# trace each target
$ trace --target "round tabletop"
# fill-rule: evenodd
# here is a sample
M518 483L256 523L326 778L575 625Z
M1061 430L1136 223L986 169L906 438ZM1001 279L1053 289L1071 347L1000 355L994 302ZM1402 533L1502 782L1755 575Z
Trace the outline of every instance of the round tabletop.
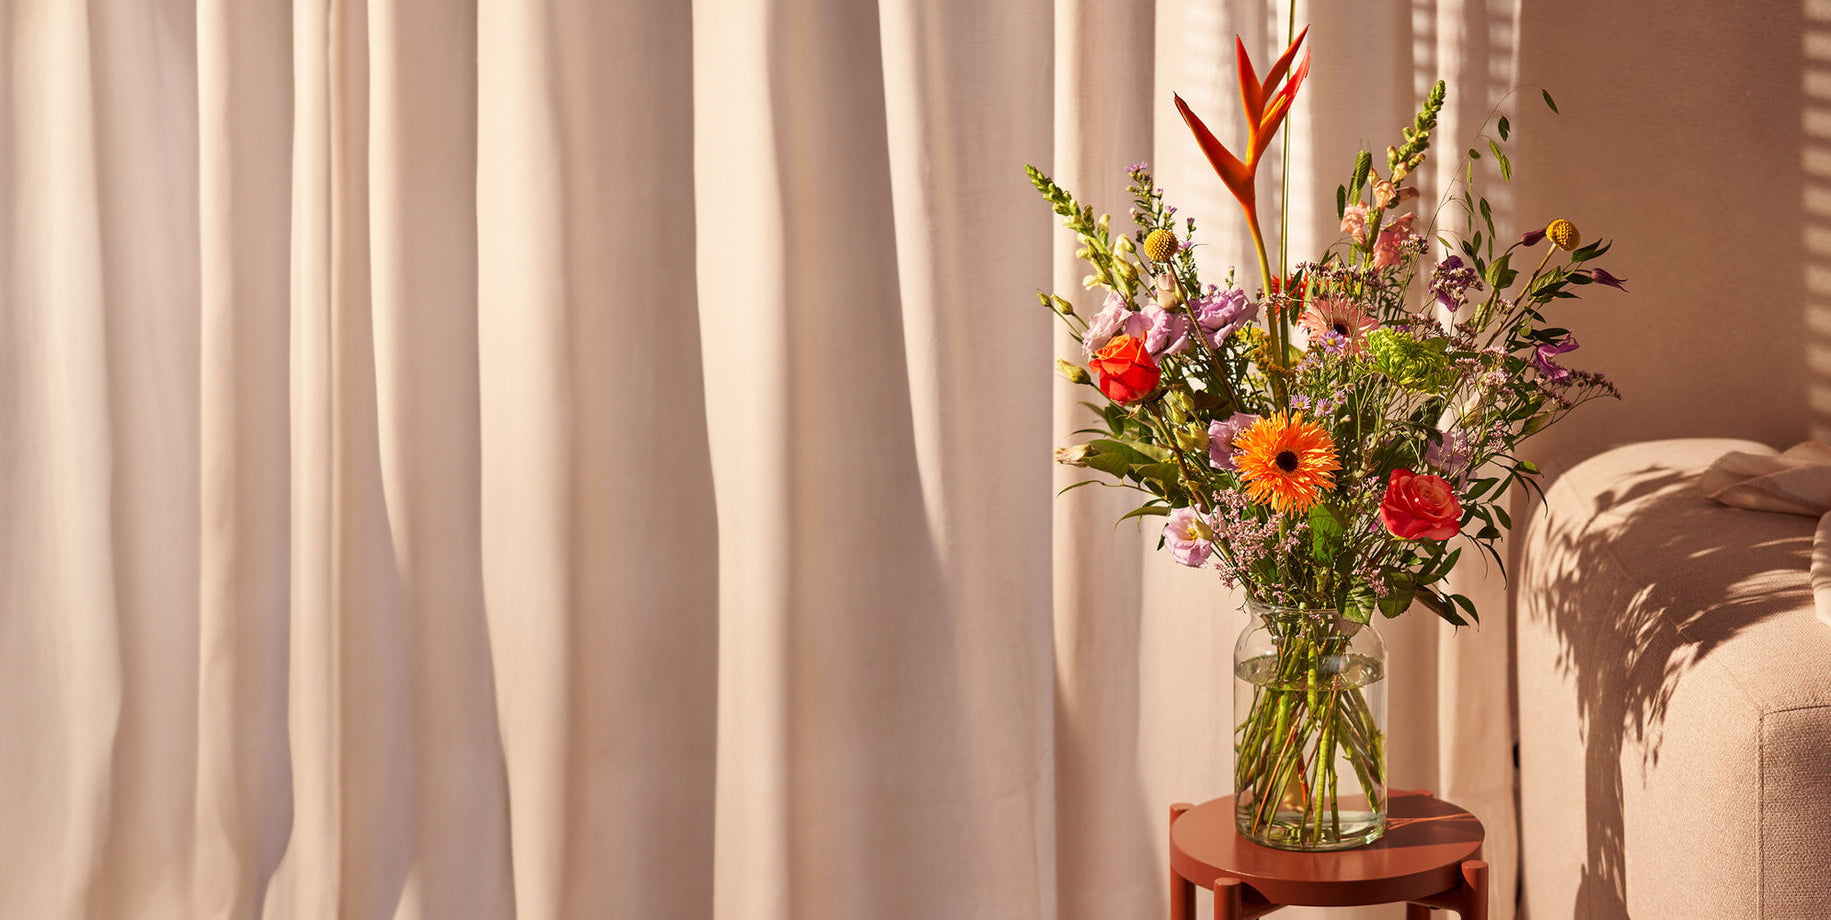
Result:
M1199 886L1210 889L1220 877L1237 878L1278 905L1335 906L1384 903L1425 898L1457 886L1462 862L1480 859L1485 834L1481 823L1464 809L1426 793L1393 791L1389 794L1388 831L1379 841L1363 847L1329 852L1293 852L1266 847L1246 840L1237 832L1232 795L1192 807L1171 825L1171 865L1176 874Z

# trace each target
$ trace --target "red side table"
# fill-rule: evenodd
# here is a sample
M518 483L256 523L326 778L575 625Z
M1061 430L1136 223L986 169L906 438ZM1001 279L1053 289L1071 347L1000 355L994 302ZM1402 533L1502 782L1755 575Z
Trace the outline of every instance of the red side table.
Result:
M1488 866L1481 858L1484 829L1468 811L1425 792L1390 792L1388 830L1382 839L1366 847L1331 852L1299 853L1265 847L1246 840L1236 830L1232 795L1194 806L1183 803L1170 806L1171 920L1194 920L1195 885L1214 891L1216 920L1242 920L1259 917L1285 906L1344 906L1407 902L1407 920L1427 920L1433 907L1454 910L1464 920L1487 920Z

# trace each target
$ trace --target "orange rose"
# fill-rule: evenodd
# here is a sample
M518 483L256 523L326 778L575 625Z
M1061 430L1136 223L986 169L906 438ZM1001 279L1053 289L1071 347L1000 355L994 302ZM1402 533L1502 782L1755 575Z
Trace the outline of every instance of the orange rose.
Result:
M1380 507L1381 519L1389 531L1402 539L1445 541L1459 533L1462 511L1459 501L1449 483L1436 475L1420 475L1403 468L1393 470Z
M1099 375L1098 388L1113 402L1120 404L1138 401L1156 388L1161 379L1161 372L1139 338L1128 335L1118 335L1094 353L1089 366Z

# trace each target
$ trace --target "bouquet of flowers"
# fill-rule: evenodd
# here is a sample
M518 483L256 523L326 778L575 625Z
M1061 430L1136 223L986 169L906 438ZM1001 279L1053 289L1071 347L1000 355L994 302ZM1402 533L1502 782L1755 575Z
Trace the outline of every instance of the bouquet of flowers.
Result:
M1408 180L1424 161L1446 88L1438 81L1379 169L1364 149L1334 197L1342 235L1313 261L1274 266L1261 231L1254 176L1309 70L1300 32L1261 80L1240 43L1237 60L1248 134L1241 158L1221 143L1179 97L1174 101L1204 153L1241 206L1258 258L1258 284L1205 283L1197 266L1194 219L1179 220L1144 164L1129 169L1135 232L1122 234L1033 166L1027 174L1080 243L1088 288L1107 292L1101 310L1085 317L1064 297L1038 294L1080 342L1086 362L1057 362L1061 374L1100 393L1091 437L1057 452L1057 461L1094 470L1149 497L1127 516L1167 515L1161 543L1183 565L1213 569L1224 583L1242 589L1271 636L1263 656L1236 665L1255 676L1236 731L1236 785L1241 830L1267 843L1305 848L1368 842L1383 831L1383 737L1364 695L1378 662L1360 662L1350 646L1360 625L1420 604L1458 627L1477 618L1472 601L1441 586L1466 546L1502 562L1494 543L1510 524L1504 504L1515 482L1536 490L1536 467L1516 455L1519 444L1589 399L1618 394L1604 377L1563 365L1577 339L1546 316L1587 284L1625 289L1623 280L1589 264L1608 251L1608 242L1584 243L1572 222L1560 218L1504 243L1475 181L1481 150L1468 149L1461 180L1433 215L1411 209L1419 192ZM1337 765L1357 783L1378 827L1341 828ZM1502 178L1510 181L1509 121L1501 116L1485 145ZM1445 213L1462 218L1456 236L1432 225Z

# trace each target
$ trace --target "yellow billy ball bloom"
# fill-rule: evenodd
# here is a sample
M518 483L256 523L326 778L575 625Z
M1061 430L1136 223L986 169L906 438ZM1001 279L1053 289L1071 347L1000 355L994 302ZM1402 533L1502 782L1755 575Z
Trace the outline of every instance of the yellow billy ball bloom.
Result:
M1144 253L1154 262L1161 263L1169 261L1174 255L1179 247L1175 234L1166 228L1158 228L1150 233L1144 240Z
M1567 219L1559 218L1552 221L1546 228L1546 235L1556 247L1566 251L1573 251L1581 244L1581 236L1575 225Z

